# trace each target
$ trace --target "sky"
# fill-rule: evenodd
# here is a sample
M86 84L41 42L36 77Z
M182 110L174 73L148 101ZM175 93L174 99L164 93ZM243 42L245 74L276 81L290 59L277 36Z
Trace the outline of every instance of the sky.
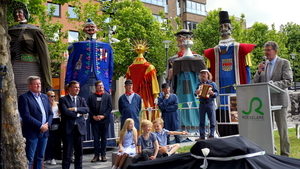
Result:
M300 0L206 0L206 8L207 12L220 8L225 11L228 11L229 15L233 15L236 17L240 17L242 12L245 14L246 24L247 27L250 27L256 22L264 23L268 25L270 30L272 24L275 23L275 29L278 30L281 24L286 24L287 22L291 22L295 23L300 24L300 17L299 12L300 4Z

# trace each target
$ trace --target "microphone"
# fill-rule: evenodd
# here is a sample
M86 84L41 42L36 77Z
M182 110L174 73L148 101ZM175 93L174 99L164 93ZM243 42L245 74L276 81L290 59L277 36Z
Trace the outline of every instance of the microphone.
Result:
M266 58L266 56L263 56L263 64L265 64ZM262 68L262 71L264 71L264 68Z

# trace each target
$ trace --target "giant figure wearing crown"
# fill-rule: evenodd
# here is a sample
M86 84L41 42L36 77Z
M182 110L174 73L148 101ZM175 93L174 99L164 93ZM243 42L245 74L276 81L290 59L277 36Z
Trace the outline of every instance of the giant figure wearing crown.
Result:
M133 45L133 47L135 51L138 55L133 62L128 68L126 73L126 77L127 79L131 79L133 83L133 91L140 95L143 101L142 109L148 109L148 111L143 112L142 115L142 119L147 119L151 121L152 121L161 115L156 111L154 111L150 110L156 108L154 101L158 96L159 92L159 87L155 67L144 58L143 54L149 50L149 47L147 41L143 40L136 40Z

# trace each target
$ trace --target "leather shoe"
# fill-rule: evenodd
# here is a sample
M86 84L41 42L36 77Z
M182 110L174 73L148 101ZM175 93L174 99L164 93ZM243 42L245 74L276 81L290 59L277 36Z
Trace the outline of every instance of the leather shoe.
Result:
M95 162L100 161L99 156L94 156L94 157L91 161L91 162Z
M195 139L195 141L204 140L206 139L204 138L199 138Z
M106 156L101 156L101 160L102 162L106 162L107 161Z
M209 137L209 139L214 139L214 137Z

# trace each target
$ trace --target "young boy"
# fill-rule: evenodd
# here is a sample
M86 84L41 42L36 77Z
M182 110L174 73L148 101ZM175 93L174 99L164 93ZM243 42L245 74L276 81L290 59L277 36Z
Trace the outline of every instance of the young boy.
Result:
M180 146L179 144L167 145L167 136L170 135L185 135L189 133L185 131L181 132L175 131L170 131L164 128L163 127L164 123L163 119L159 118L157 118L157 119L153 121L153 123L155 131L154 133L157 137L159 145L159 153L160 153L164 156L169 156L176 152Z
M135 155L132 159L132 163L136 163L139 161L145 161L152 160L156 159L157 153L158 155L159 145L157 139L157 138L154 133L151 133L152 125L153 125L151 121L147 120L142 120L141 123L141 128L143 132L139 137L138 140L137 144L138 150L138 154Z

